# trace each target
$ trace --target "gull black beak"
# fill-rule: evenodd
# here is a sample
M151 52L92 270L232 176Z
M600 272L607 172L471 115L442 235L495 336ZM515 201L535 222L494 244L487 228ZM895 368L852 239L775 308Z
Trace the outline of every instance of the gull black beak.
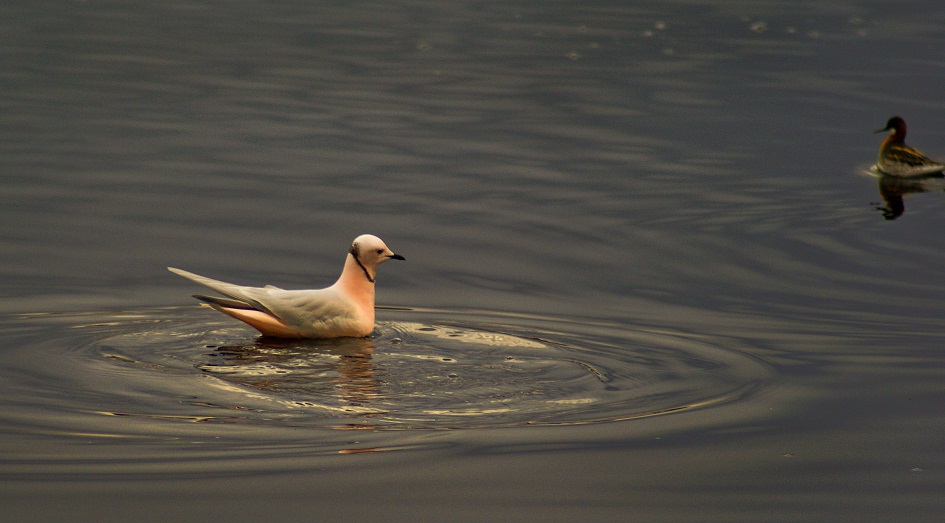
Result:
M393 255L389 256L389 259L400 260L406 261L404 260L406 259L402 256L397 254L391 254Z

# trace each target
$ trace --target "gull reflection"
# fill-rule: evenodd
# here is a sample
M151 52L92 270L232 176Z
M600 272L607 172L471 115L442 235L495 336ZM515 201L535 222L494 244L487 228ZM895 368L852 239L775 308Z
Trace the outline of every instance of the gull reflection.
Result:
M354 407L366 407L378 394L379 383L376 378L372 357L376 346L370 338L344 338L321 340L292 340L261 337L251 344L214 347L214 351L208 354L209 359L200 369L221 379L260 391L300 396L309 399L340 400L346 405Z
M928 192L945 192L945 180L940 173L921 177L911 177L907 178L892 176L880 173L875 173L879 182L879 192L886 206L877 207L886 220L894 220L905 212L904 196L908 194Z

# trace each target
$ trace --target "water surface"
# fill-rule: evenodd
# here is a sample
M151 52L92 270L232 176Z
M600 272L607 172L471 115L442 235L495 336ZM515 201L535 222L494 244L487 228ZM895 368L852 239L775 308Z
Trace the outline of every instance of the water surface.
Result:
M0 493L4 516L18 520L202 517L245 519L313 517L486 520L667 519L676 521L933 520L942 512L942 311L943 194L936 180L915 186L866 176L880 141L872 132L897 113L910 124L909 142L934 158L945 158L945 106L939 94L945 21L937 4L754 2L555 3L169 2L148 6L91 0L83 2L20 2L0 7L0 137L5 145L0 166L0 387L7 404L0 414ZM350 240L364 231L379 235L409 262L380 270L378 331L366 341L275 345L241 325L192 305L189 285L163 270L169 264L239 284L318 287L334 281Z

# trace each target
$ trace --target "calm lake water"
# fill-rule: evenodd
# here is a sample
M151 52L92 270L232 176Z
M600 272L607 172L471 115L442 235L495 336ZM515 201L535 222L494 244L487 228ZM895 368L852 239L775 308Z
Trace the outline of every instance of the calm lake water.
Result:
M870 134L898 114L910 124L909 144L945 159L945 12L932 0L905 4L711 1L609 2L115 2L16 1L0 6L0 347L0 517L10 521L322 520L327 519L514 521L936 521L945 510L945 275L945 182L907 182L870 177L881 135ZM364 232L377 234L408 260L379 270L377 330L369 339L278 343L193 302L194 285L165 271L167 264L235 283L314 289L335 281L351 239Z

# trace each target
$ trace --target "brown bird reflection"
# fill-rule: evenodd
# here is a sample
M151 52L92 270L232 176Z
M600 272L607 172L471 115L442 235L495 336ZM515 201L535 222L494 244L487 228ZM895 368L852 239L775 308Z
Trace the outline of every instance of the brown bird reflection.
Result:
M366 407L378 394L379 383L376 377L372 357L376 346L370 338L343 338L319 340L293 340L262 337L250 345L235 345L215 347L214 351L208 354L209 361L200 366L201 370L227 381L257 390L288 395L301 405L309 401L337 404L339 400L347 406Z
M877 208L887 220L893 220L902 215L905 211L904 195L916 193L933 192L945 192L945 179L939 174L935 174L924 177L905 178L881 174L879 174L879 192L886 205Z

